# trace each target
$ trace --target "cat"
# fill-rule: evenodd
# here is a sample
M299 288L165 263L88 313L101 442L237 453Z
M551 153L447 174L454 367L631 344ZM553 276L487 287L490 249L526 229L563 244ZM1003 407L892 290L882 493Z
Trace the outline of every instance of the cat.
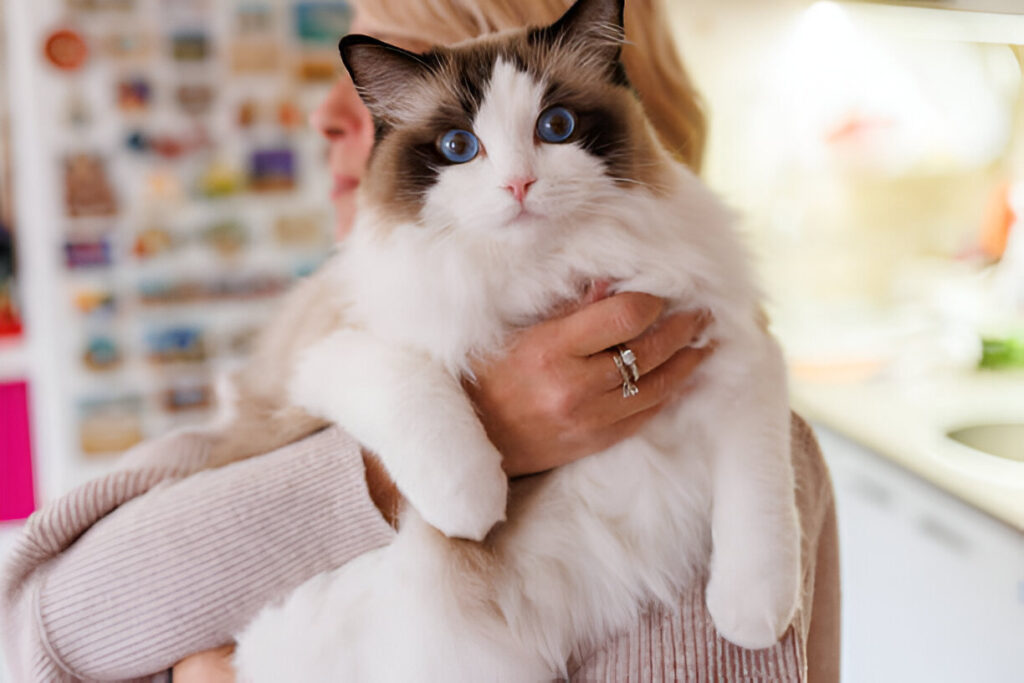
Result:
M675 604L684 589L706 579L706 603L719 633L740 646L763 649L777 641L794 616L800 588L799 530L790 457L788 400L783 355L763 324L760 301L730 210L662 146L630 85L619 57L624 38L622 0L578 0L554 25L497 33L418 55L365 36L347 35L340 44L343 61L375 119L376 143L362 187L356 225L336 255L294 293L285 313L235 383L235 411L219 426L211 462L219 465L295 438L325 423L337 423L379 457L407 501L394 543L308 581L282 603L263 610L239 636L235 661L241 681L534 681L566 676L567 662L630 624L648 603ZM512 331L543 319L597 280L611 280L615 291L642 291L666 298L669 311L708 309L716 351L697 369L693 392L655 417L637 436L546 474L509 481L462 385L472 359L500 352Z

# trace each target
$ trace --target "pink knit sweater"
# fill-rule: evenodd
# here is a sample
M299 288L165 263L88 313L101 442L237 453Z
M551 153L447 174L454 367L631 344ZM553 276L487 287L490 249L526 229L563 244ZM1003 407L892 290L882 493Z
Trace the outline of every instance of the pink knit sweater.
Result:
M359 446L338 429L329 429L280 450L217 470L200 471L206 455L199 440L179 434L149 442L128 455L114 472L70 492L30 517L0 580L3 639L16 681L29 683L92 680L166 681L169 667L186 655L226 643L263 605L288 593L307 579L391 540L393 533L368 496ZM683 596L673 610L659 609L645 611L629 630L572 664L572 681L835 681L838 669L838 594L832 490L813 435L800 418L793 418L794 454L803 527L804 605L781 643L757 652L740 649L718 637L704 607L700 586Z

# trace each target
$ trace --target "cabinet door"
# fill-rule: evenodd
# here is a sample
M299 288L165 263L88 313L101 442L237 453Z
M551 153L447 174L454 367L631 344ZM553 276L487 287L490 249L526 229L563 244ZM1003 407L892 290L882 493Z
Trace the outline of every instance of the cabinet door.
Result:
M0 384L0 521L24 519L35 510L35 503L28 407L28 386L23 382Z

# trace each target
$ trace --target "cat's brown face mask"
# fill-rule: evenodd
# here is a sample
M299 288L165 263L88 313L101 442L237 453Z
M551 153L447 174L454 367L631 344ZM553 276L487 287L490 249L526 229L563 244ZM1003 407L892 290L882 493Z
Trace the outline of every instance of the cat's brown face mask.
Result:
M553 25L491 35L451 47L440 47L418 55L367 36L349 34L340 43L341 56L375 121L376 143L363 187L369 201L400 221L422 220L427 197L448 169L457 166L471 167L486 157L494 167L475 166L477 174L471 178L458 169L466 193L487 194L489 186L521 186L515 197L533 191L538 212L552 219L555 211L541 196L545 186L555 183L571 193L593 170L585 161L564 155L557 162L527 148L555 145L571 146L587 155L606 177L618 183L649 183L658 170L653 140L619 57L623 39L623 0L579 0ZM496 110L508 114L508 120L490 124L490 137L483 112ZM501 193L490 202L499 214L505 210ZM509 152L503 159L498 148L517 143L517 151ZM532 110L523 109L530 96L537 100ZM565 174L576 173L576 182Z

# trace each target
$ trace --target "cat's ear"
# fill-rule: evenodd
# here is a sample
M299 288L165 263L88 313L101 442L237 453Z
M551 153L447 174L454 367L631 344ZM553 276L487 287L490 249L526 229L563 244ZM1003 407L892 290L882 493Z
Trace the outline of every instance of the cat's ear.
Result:
M567 44L573 45L608 64L618 64L622 45L625 39L624 22L624 0L577 0L561 18L552 25L542 30L546 37Z
M339 44L341 58L353 81L361 98L376 118L388 121L400 119L414 105L418 89L415 85L426 81L432 66L429 58L402 49L395 46L365 35L352 34L344 36Z

